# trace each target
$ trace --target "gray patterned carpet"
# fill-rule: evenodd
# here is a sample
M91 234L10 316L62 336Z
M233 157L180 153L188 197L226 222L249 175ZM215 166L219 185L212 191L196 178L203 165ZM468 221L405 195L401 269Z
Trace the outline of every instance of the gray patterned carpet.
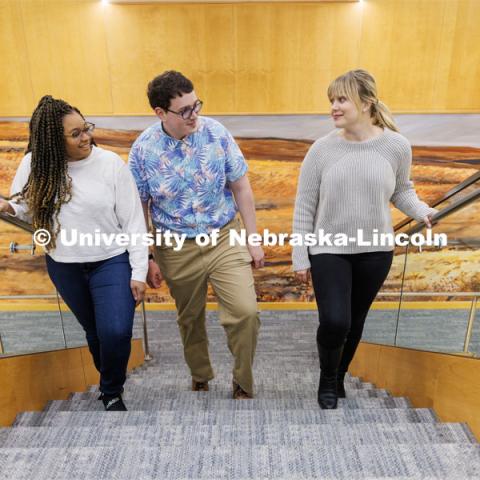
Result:
M254 400L235 401L230 399L232 361L226 347L225 335L214 314L209 315L208 326L212 359L216 372L210 392L189 392L190 377L183 361L180 341L173 312L153 317L150 324L151 346L154 360L132 373L128 378L124 398L129 412L103 412L96 386L86 392L73 394L68 400L49 402L43 412L27 412L19 414L12 428L0 429L0 479L12 480L109 479L114 480L185 479L480 479L480 447L466 425L440 422L430 409L413 409L408 399L391 397L386 391L352 377L347 378L347 396L335 411L322 411L315 400L318 377L318 360L314 344L316 322L315 315L264 312L255 368L256 396Z

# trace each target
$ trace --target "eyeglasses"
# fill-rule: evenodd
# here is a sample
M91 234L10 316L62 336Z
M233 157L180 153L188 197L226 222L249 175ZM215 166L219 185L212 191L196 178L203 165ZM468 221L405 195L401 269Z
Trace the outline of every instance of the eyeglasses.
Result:
M65 137L69 137L75 140L79 139L83 133L90 135L92 134L95 128L95 124L88 122L86 122L83 129L75 129L68 135L64 135Z
M201 100L197 100L190 108L190 106L182 108L180 111L174 111L167 108L166 110L169 112L173 113L182 117L182 119L187 120L191 118L193 114L194 113L198 113L202 110L203 103Z

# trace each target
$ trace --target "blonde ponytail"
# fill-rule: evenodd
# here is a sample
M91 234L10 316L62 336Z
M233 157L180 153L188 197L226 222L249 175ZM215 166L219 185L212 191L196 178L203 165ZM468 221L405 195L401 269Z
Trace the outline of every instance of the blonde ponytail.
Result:
M373 124L379 126L383 128L388 128L393 131L398 132L398 128L388 107L382 102L377 99L377 101L371 105L371 115L373 119Z

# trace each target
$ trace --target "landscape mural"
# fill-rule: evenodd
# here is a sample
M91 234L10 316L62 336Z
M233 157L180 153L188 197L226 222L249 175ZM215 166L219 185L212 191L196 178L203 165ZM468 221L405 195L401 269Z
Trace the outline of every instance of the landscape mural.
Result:
M467 292L480 290L480 223L480 203L478 201L434 227L434 232L446 232L452 242L448 247L440 249L409 250L405 282L405 291ZM249 164L249 177L255 194L259 232L265 228L274 233L290 233L299 167L312 141L294 140L236 138ZM419 196L430 204L480 169L480 149L467 147L431 147L413 146L414 161L412 175ZM39 249L34 257L23 251L13 255L8 252L10 242L26 245L31 243L31 236L4 222L0 222L0 295L51 294L54 290L45 271L43 254ZM266 267L255 272L256 285L259 301L267 302L313 301L311 288L297 283L291 270L290 247L266 247ZM0 122L0 194L7 195L17 167L24 154L28 137L28 123ZM98 145L116 151L126 162L130 146L140 132L103 129L96 129L95 138ZM397 248L393 267L383 289L384 292L398 292L402 281L405 249ZM167 287L163 286L158 290L148 290L147 302L171 302ZM402 213L392 207L393 224L405 217ZM215 301L210 290L208 300Z

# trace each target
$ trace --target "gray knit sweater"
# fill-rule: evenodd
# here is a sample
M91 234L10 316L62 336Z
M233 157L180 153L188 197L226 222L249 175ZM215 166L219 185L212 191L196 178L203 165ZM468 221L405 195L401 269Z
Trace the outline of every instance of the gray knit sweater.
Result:
M436 211L418 199L410 178L410 170L412 159L411 147L407 138L386 128L383 133L372 139L360 142L351 142L344 139L337 130L316 141L309 150L303 162L300 173L294 212L293 232L304 235L321 231L325 234L346 234L349 239L358 238L357 233L360 228L363 232L363 242L373 241L374 233L393 233L389 202L393 203L401 211L419 221L427 215ZM351 254L364 252L393 250L393 246L359 245L357 241L349 241L347 245L331 245L299 246L293 246L293 271L311 268L308 254L331 253Z

